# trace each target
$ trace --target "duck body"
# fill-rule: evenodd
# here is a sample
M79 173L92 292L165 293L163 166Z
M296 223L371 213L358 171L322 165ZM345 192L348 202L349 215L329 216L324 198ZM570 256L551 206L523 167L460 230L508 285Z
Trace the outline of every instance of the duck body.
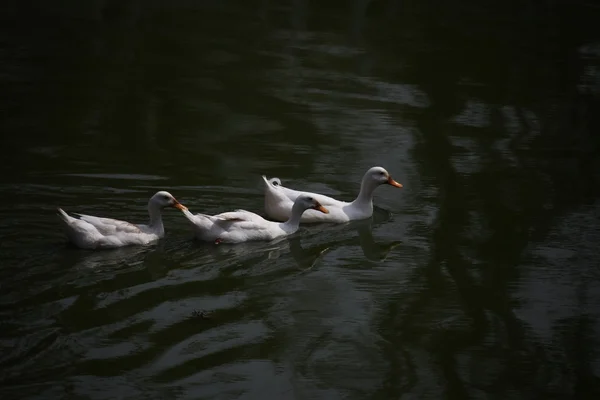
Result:
M379 185L386 184L401 188L401 184L393 180L387 171L381 167L373 167L366 172L361 183L361 189L356 199L350 202L341 201L325 195L309 192L304 192L285 187L281 183L279 178L268 179L263 175L263 180L265 187L265 211L268 217L278 221L283 221L289 218L294 200L302 194L313 197L329 210L328 214L319 213L312 210L308 210L302 214L301 223L307 223L328 222L341 223L369 218L373 213L373 192Z
M268 217L277 221L284 221L289 218L291 209L294 201L299 195L304 194L312 196L330 211L327 215L310 209L305 211L301 218L302 223L333 222L338 223L347 222L353 220L369 218L373 211L372 204L366 204L365 207L351 207L352 203L338 200L325 195L309 192L303 192L282 186L273 186L273 181L279 178L273 178L268 180L263 176L266 188L265 193L265 211Z
M161 215L161 209L169 206L181 209L186 209L169 192L159 191L149 200L148 209L150 216L150 223L146 225L140 224L139 225L120 220L73 213L76 217L70 215L58 207L58 215L63 223L68 240L77 247L91 250L115 248L133 245L147 245L163 237L165 233Z
M193 227L196 238L203 241L218 243L239 243L251 241L269 241L295 233L299 229L300 215L309 208L313 208L324 214L329 211L313 198L301 195L293 202L291 216L284 222L277 222L269 221L257 214L244 210L237 210L215 215L193 214L187 210L182 211Z

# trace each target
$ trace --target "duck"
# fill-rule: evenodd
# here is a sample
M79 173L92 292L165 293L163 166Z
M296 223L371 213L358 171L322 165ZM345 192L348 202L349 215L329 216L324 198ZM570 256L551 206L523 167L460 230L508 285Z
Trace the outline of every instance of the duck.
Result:
M150 221L148 225L139 225L117 219L105 218L82 214L73 213L76 217L70 215L58 207L58 215L64 226L68 240L78 248L92 250L116 248L133 245L147 245L165 236L165 232L162 220L161 210L167 207L172 207L182 210L188 210L185 206L178 202L173 195L165 191L159 191L149 199L148 206Z
M385 168L376 166L367 170L362 179L360 191L355 200L351 202L342 201L321 194L299 191L283 186L280 179L276 177L269 179L264 175L262 176L265 190L264 206L266 215L270 218L280 222L289 218L294 200L299 196L303 194L311 196L330 211L326 214L308 210L301 216L300 223L313 223L324 222L341 223L369 218L373 213L373 196L375 189L381 185L386 184L399 188L404 186L393 179Z
M293 202L290 215L285 222L278 222L270 221L257 214L246 210L240 209L215 215L192 214L188 209L182 211L192 225L197 239L207 242L222 243L239 243L253 241L270 241L293 234L299 229L301 215L309 208L326 215L329 211L313 197L309 195L299 195Z

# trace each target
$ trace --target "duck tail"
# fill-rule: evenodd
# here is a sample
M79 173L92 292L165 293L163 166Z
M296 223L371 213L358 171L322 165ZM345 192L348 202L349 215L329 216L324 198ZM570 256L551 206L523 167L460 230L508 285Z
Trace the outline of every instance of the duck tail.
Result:
M72 219L65 211L60 208L57 208L57 215L66 223L67 223Z
M264 183L267 188L268 186L269 188L270 184L266 176L267 175L261 175Z

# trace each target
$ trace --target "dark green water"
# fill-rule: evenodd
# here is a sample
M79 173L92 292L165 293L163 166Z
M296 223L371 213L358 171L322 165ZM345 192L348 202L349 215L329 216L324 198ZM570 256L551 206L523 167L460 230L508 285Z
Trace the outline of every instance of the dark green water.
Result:
M600 140L600 8L590 1L503 2L381 1L64 1L2 4L0 20L1 145L0 204L0 398L9 399L541 399L594 398L600 394ZM364 171L372 165L383 165L405 189L382 187L376 193L376 211L372 220L337 226L306 226L287 241L233 246L207 246L193 241L188 223L177 210L165 211L166 238L153 247L91 252L67 247L54 210L58 205L68 211L146 222L146 201L156 190L167 189L194 212L215 213L240 208L264 212L260 174L280 177L287 185L353 199Z

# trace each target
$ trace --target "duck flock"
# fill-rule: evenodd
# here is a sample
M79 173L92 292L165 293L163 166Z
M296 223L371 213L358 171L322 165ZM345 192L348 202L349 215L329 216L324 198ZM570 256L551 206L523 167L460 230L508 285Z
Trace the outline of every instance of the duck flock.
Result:
M137 225L124 221L81 214L70 215L58 207L58 214L64 225L68 240L76 246L85 249L104 249L135 245L147 245L163 237L165 232L162 220L161 210L167 207L173 207L181 210L191 225L197 239L217 244L224 243L240 243L250 241L268 241L293 234L299 229L300 223L312 223L319 222L342 223L371 217L373 212L373 194L376 188L385 183L401 189L403 184L397 183L383 167L372 167L363 176L360 192L353 202L345 202L320 194L295 190L283 186L280 179L262 177L265 185L265 213L272 221L266 219L255 213L240 209L215 215L193 214L171 194L165 191L159 191L151 197L148 203L150 222L146 225Z

